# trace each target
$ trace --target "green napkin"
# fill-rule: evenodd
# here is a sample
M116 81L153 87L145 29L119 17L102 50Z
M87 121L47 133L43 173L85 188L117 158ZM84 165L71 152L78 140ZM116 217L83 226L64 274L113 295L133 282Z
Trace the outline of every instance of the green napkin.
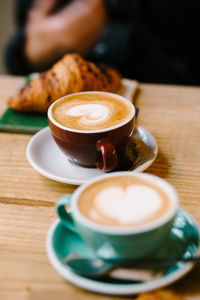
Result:
M37 132L41 129L47 126L48 126L48 120L46 114L42 114L24 113L15 111L9 108L8 108L0 119L0 131L10 132L21 133L26 133L33 134Z

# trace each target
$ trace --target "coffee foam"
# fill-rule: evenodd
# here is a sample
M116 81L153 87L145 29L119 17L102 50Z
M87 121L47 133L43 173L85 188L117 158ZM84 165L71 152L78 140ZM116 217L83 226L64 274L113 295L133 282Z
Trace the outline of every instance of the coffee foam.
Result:
M131 185L124 189L124 188L113 186L109 188L106 188L99 193L94 199L96 210L100 212L100 214L105 215L106 217L115 219L119 224L124 225L144 220L147 217L151 215L157 211L161 205L161 197L156 191L151 188L147 187L143 185Z
M81 213L87 218L99 224L122 227L138 226L147 224L158 219L167 213L170 209L172 204L166 193L162 189L157 186L138 178L132 177L127 175L127 176L112 177L96 182L84 190L79 198L78 205Z
M95 125L106 121L112 113L110 107L106 106L108 105L96 104L81 104L68 108L65 113L70 116L79 117L77 123L78 121L79 126L90 125Z
M96 130L100 129L109 128L124 122L131 117L132 112L131 105L128 101L123 100L116 96L106 94L90 93L80 94L72 95L68 96L55 104L52 109L52 115L55 120L62 125L68 128L82 130Z

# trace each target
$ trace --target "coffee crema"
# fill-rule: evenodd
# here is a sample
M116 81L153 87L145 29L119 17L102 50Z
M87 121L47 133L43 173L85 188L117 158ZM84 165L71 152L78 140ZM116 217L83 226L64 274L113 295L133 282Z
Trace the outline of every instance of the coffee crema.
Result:
M78 206L81 213L84 216L95 223L109 226L126 227L142 226L157 220L166 214L172 208L172 204L167 194L158 186L156 184L150 183L144 179L127 175L127 176L108 177L108 178L98 181L83 190L78 200Z
M79 94L68 96L57 103L53 106L52 113L53 118L60 124L68 128L79 130L96 130L108 128L115 126L122 123L128 119L132 114L132 104L127 101L123 100L118 97L113 95L93 93L89 93L85 94Z

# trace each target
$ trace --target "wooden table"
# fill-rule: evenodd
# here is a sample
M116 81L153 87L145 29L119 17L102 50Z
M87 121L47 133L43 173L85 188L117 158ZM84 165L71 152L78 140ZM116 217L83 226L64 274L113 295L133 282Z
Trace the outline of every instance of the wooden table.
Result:
M36 172L29 164L26 158L26 148L31 136L23 134L0 133L0 271L0 299L31 300L37 299L41 300L64 299L110 299L110 297L91 293L80 289L63 280L52 267L47 258L45 250L45 240L48 229L56 218L54 204L62 194L75 191L76 186L59 183L46 178ZM180 194L182 207L188 211L200 222L200 87L184 87L161 85L143 84L137 98L137 105L140 109L138 123L150 131L157 140L159 148L159 154L153 165L146 171L166 179L174 185ZM200 268L196 267L184 278L170 287L186 299L200 299ZM24 81L22 77L0 76L0 115L6 107L6 101Z

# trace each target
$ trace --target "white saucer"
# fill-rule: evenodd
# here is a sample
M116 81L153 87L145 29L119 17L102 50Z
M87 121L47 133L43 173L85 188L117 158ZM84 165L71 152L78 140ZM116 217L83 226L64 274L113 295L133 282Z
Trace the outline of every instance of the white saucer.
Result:
M89 180L104 173L104 172L95 168L85 168L71 163L61 151L56 144L51 134L49 127L45 127L32 137L28 144L26 153L29 162L34 169L44 176L51 179L59 182L72 184L79 185L85 183ZM158 150L156 141L152 135L146 130L142 127L138 126L137 130L142 141L152 150L155 155L152 159L145 162L131 172L139 172L143 171L151 165L155 159Z
M104 172L95 168L89 168L81 167L70 162L58 147L53 139L49 128L46 127L33 136L29 142L27 148L27 157L30 163L34 169L44 176L59 182L72 184L79 185L85 183L89 180L104 173ZM143 171L149 167L154 161L158 151L157 144L153 136L146 130L138 125L138 129L139 136L144 143L152 150L155 155L153 159L149 160L130 172L139 172Z

